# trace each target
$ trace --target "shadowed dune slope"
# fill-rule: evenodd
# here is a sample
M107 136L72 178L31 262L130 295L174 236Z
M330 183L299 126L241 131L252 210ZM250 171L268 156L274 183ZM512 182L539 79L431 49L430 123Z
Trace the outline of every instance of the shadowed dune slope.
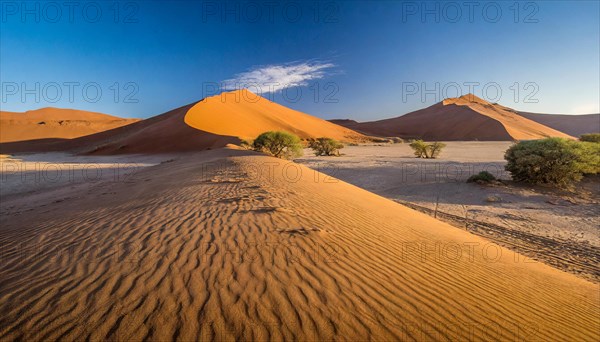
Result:
M195 103L193 103L154 117L122 127L79 138L67 140L35 140L23 142L2 144L0 148L1 153L13 153L35 151L68 151L85 154L116 154L139 153L164 153L196 151L225 146L230 143L236 143L240 140L236 138L203 132L189 126L183 121L188 110L193 107Z
M543 114L523 112L519 112L519 115L531 120L552 128L570 135L576 137L586 133L600 133L600 114L571 115L559 114Z
M105 154L150 153L164 153L198 151L239 143L241 139L253 139L261 133L271 130L282 130L295 133L302 138L331 137L343 141L364 141L369 139L361 134L318 118L287 108L245 90L217 95L154 117L122 127L74 139L41 139L0 144L0 152L5 153L59 151L70 151L78 153Z
M207 98L197 103L188 113L184 119L187 124L200 130L222 135L235 136L244 139L253 139L263 132L273 130L281 130L293 133L302 138L309 138L328 137L344 141L363 141L367 138L351 130L324 120L283 106L244 89L225 93Z
M599 341L600 299L597 285L531 260L461 230L383 198L294 163L257 155L247 151L218 150L186 155L173 162L146 168L121 183L98 183L88 192L43 208L27 209L35 201L1 203L0 243L7 247L0 269L0 340L337 340L484 340Z
M0 111L0 143L8 142L55 138L74 138L99 132L130 124L139 121L138 119L126 119L99 113L70 109L48 108L40 109L21 113L15 112Z
M488 102L470 94L457 98L450 98L429 107L394 118L371 122L357 123L350 120L335 120L334 122L356 130L363 133L381 136L397 136L407 138L419 138L427 140L449 141L456 140L472 140L495 141L539 139L546 137L558 137L573 138L568 135L523 117L510 108Z

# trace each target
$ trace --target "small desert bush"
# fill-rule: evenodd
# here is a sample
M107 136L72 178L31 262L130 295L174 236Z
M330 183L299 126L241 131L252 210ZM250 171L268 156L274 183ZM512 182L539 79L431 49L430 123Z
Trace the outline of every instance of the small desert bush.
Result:
M254 150L266 153L278 158L289 159L302 155L303 146L299 137L291 133L280 131L270 131L261 134L254 140L253 145Z
M414 150L415 156L419 158L432 158L434 159L438 157L442 150L446 145L446 144L439 142L427 143L422 140L415 140L408 145Z
M493 174L487 171L482 171L478 173L478 174L470 176L467 181L468 183L473 182L483 182L488 183L495 180L496 179Z
M587 142L600 143L600 133L592 133L588 134L583 134L581 135L579 140L583 142Z
M309 140L308 145L314 152L316 156L340 156L339 150L345 146L338 141L330 138L323 137L321 138L313 139Z
M513 180L535 184L549 184L564 187L580 180L584 174L597 174L600 170L600 144L596 143L575 141L562 138L548 138L546 139L520 142L510 147L504 155L507 162L505 169L511 173Z
M240 147L244 148L245 149L253 149L253 142L249 140L241 140L240 143Z
M400 143L404 143L404 140L402 138L398 137L391 137L390 140L395 144Z

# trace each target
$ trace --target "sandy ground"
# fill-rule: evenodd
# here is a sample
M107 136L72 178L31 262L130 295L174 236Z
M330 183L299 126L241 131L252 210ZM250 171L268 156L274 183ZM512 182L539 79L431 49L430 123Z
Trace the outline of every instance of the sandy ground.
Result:
M89 188L73 188L68 199L56 202L40 193L16 194L0 203L0 244L3 248L0 269L0 340L375 340L599 340L600 305L597 285L537 262L523 259L520 255L474 235L389 200L297 164L238 150L218 150L178 156L175 160L140 169L123 184L106 180L93 183Z
M103 181L126 182L128 178L141 168L158 164L173 158L173 155L130 155L105 157L101 156L76 156L66 153L39 153L35 154L25 154L14 156L5 155L0 160L0 193L5 200L12 195L27 193L45 192L49 190L80 186Z
M342 150L343 157L315 157L310 150L305 150L305 156L296 161L347 182L409 206L482 236L531 257L596 282L600 281L600 201L598 183L591 183L587 189L580 189L575 193L568 193L537 187L499 184L488 186L464 182L471 175L486 169L500 179L510 180L510 174L504 170L504 151L510 146L511 142L448 142L440 158L435 160L415 159L408 144L388 144L376 146L348 146Z

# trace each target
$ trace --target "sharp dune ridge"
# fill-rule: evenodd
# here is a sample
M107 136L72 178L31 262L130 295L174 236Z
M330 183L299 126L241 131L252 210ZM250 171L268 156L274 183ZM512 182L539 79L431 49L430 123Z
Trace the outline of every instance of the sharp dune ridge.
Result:
M100 113L69 109L64 109L48 107L24 112L16 112L0 111L0 143L54 138L61 139L69 139L83 136L127 125L139 121L139 119L126 119Z
M223 93L207 98L198 103L189 110L185 117L185 123L200 130L222 135L236 136L245 139L253 139L261 133L271 130L281 130L293 133L304 139L308 138L329 137L343 141L351 141L366 140L364 136L353 131L327 121L283 106L251 92L246 89Z
M282 130L297 134L301 138L331 137L346 142L357 142L369 140L366 136L341 126L333 124L327 121L280 105L244 89L213 96L150 118L128 125L73 139L41 139L0 144L0 152L5 153L63 151L70 151L82 154L101 154L164 153L196 151L224 147L230 144L239 144L242 139L254 139L261 133L271 130Z
M471 94L468 94L457 98L449 98L429 107L394 118L362 123L351 120L331 120L333 122L366 134L381 136L397 136L407 138L419 138L427 140L450 141L466 141L470 140L493 141L524 140L539 139L549 137L560 137L574 139L569 135L522 116L513 109L497 104L492 104Z
M3 253L4 261L0 266L0 340L206 340L444 340L599 340L599 293L596 285L513 253L500 247L484 249L490 242L398 204L295 163L262 156L252 152L222 149L181 156L175 161L143 169L123 183L98 183L88 190L89 197L82 193L46 208L37 208L33 217L15 212L15 203L2 203L2 245L11 247ZM433 252L435 242L449 248L446 253Z

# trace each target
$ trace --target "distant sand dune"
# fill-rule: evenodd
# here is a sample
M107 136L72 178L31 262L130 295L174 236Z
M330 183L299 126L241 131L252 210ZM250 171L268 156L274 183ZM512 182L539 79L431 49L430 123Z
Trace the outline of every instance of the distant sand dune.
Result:
M45 340L202 340L207 339L230 340L495 340L600 340L600 295L596 285L537 262L531 261L478 237L383 198L294 163L287 162L246 151L218 150L183 156L173 162L145 168L125 183L98 183L89 194L74 193L70 199L31 209L27 199L1 203L0 245L6 247L0 269L0 339Z
M501 141L538 139L548 137L556 137L573 138L569 135L528 119L520 115L512 109L496 104L492 104L471 94L456 98L450 98L429 107L406 114L398 117L376 121L359 123L352 120L331 120L335 123L366 134L391 137L396 136L407 138L419 138L427 140L449 141L453 140L460 141L478 140L483 141Z
M523 112L519 112L519 115L570 135L577 137L586 133L600 133L600 114L570 115L562 114L543 114Z
M211 97L129 125L74 139L41 139L0 144L0 152L5 153L64 151L86 154L104 154L163 153L199 151L240 143L241 139L254 139L261 133L271 130L282 130L297 134L302 138L330 137L347 142L364 141L369 139L361 134L310 115L287 108L245 90L241 90Z
M140 120L136 119L124 119L104 114L70 109L48 108L44 108L23 113L0 111L0 143L31 140L37 139L60 138L74 138L99 132L130 124Z

